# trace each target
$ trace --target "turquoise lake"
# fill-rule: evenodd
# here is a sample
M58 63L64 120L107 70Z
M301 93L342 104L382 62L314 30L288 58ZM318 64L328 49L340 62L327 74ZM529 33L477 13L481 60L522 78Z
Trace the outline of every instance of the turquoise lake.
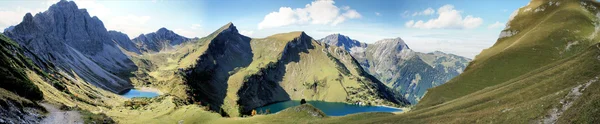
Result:
M126 93L121 95L122 96L127 97L125 98L141 97L145 97L150 98L155 97L159 95L157 92L146 91L142 91L135 89L131 89L130 91Z
M329 116L343 116L345 115L366 112L399 112L403 110L396 108L395 108L379 106L363 106L352 104L343 103L337 102L312 101L311 101L307 101L307 103L309 103L315 107L319 109ZM257 112L264 112L268 109L271 113L276 113L287 108L296 106L300 105L300 101L298 100L291 100L293 101L288 101L272 104L265 106L257 108L256 107Z

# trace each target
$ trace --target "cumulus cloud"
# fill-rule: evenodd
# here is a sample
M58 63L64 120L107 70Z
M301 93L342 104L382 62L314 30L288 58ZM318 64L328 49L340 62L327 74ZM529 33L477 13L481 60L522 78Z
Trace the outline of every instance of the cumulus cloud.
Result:
M428 8L420 12L416 12L412 14L412 16L427 15L431 15L435 13L435 10L432 8Z
M312 2L308 4L303 8L297 8L293 9L289 7L283 7L279 8L279 11L268 13L264 18L258 25L258 29L272 28L290 25L305 24L313 24L330 25L334 26L345 21L345 20L349 19L362 18L361 14L356 11L348 6L344 6L340 8L334 5L336 3L331 0L318 0Z
M479 17L475 17L471 15L468 15L464 17L462 16L460 11L456 10L455 10L453 5L445 5L441 7L440 7L437 12L438 16L437 18L426 21L421 20L415 21L416 20L411 20L405 23L405 26L410 28L431 29L470 29L479 27L483 22L483 19Z
M488 29L500 28L500 27L504 26L504 24L497 21L495 23L488 26Z

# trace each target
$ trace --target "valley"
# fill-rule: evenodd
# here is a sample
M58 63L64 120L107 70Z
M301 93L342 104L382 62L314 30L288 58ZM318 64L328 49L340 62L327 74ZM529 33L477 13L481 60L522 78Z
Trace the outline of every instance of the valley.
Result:
M178 29L171 30L163 27L152 32L131 37L120 31L108 30L100 18L92 15L72 1L61 0L42 12L24 14L21 22L4 30L0 37L0 123L124 123L129 124L176 123L371 123L600 123L600 42L600 15L600 2L583 0L534 0L515 11L498 37L497 41L472 59L454 54L437 51L428 53L415 51L400 37L383 39L372 42L359 41L338 33L331 34L317 40L303 31L296 31L271 34L263 38L252 37L231 22L225 24L203 37L189 38L176 33Z

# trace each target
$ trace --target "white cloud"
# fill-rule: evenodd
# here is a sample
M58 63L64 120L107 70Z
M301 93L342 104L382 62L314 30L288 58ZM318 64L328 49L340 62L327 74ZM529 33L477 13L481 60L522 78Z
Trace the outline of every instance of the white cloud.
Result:
M192 24L191 29L197 30L195 29L200 29L203 27L199 24Z
M375 12L376 17L377 16L381 16L382 15L378 12Z
M297 24L311 24L330 25L334 26L345 21L346 19L350 19L361 18L361 15L357 11L352 9L348 6L342 6L341 9L334 5L335 2L331 0L318 0L304 6L304 8L297 8L293 9L289 7L283 7L279 8L279 11L268 13L264 18L258 25L258 29L261 29L278 27Z
M504 26L504 23L501 23L497 21L495 23L488 26L488 29L500 28L500 27Z
M241 29L239 33L246 36L251 37L253 36L254 32L255 31L242 30Z
M431 8L428 8L420 12L416 12L412 14L412 16L425 15L431 15L435 13L435 10Z
M203 32L189 30L178 28L176 29L174 29L173 32L175 32L175 33L188 38L200 37L200 34Z
M348 10L347 12L342 15L345 17L347 17L352 19L357 18L361 18L362 16L355 10Z
M17 6L16 9L12 10L1 10L0 8L0 15L2 15L2 19L0 19L0 26L7 27L13 25L15 25L21 22L25 14L29 12L35 15L36 12L41 12L39 11L35 11L31 9L27 8L22 8L24 7Z
M440 7L437 12L438 16L437 18L428 20L429 21L418 20L420 21L411 20L405 23L406 28L407 27L413 28L430 29L470 29L479 27L483 22L482 18L471 16L473 15L468 15L464 17L462 16L460 11L456 10L455 10L453 5L445 5L441 7Z
M139 35L140 34L149 32L146 32L154 29L147 29L145 24L152 18L148 16L126 15L128 16L116 16L104 21L104 23L107 29L120 31L126 34L131 37L134 37Z

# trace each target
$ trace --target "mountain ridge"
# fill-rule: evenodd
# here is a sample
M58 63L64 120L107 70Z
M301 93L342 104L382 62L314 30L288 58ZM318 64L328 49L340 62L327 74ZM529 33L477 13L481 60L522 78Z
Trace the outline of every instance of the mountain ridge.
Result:
M333 34L319 40L321 42L334 46L345 47L343 42L351 41L362 45L349 48L349 52L367 72L371 74L391 88L402 93L403 96L409 99L411 103L417 103L421 97L425 94L427 89L442 84L461 73L470 59L463 57L450 54L430 53L432 54L416 52L410 49L408 45L400 37L382 39L370 44L364 43L354 40L331 41L340 36L350 39L349 37L339 34Z
M132 41L136 44L141 51L153 53L162 51L167 50L172 50L174 46L190 41L192 39L184 37L174 32L163 27L154 32L145 34L141 34L135 38L130 41Z
M69 73L76 75L95 85L116 93L126 90L134 87L120 75L137 69L134 63L124 54L120 51L115 43L109 40L110 36L100 20L96 17L90 17L85 9L78 9L74 2L70 1L61 1L51 6L47 11L39 13L34 16L30 13L25 14L22 22L17 25L11 30L3 33L31 51L35 54L27 54L31 59L38 55L44 62L40 61L34 61L38 65L42 65L46 62L53 63Z

